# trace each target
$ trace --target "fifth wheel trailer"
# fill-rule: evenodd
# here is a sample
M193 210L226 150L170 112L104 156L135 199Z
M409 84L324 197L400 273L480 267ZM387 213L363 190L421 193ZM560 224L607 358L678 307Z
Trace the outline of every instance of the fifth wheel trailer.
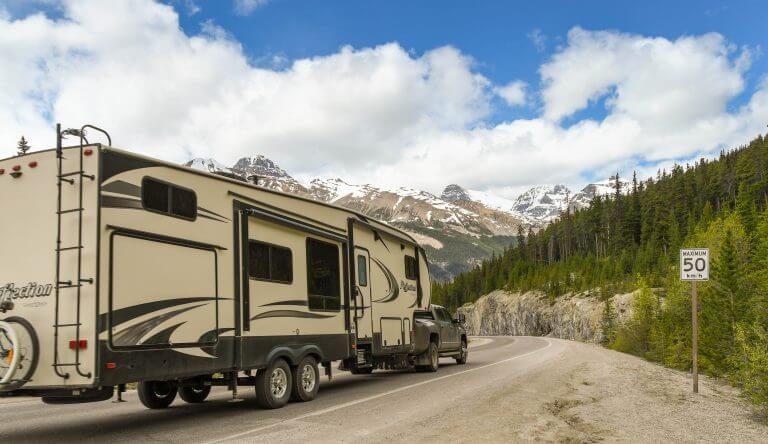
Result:
M307 402L317 394L320 366L330 375L330 361L342 361L342 368L360 374L379 368L407 367L424 361L425 346L417 347L414 335L414 312L430 308L430 285L426 253L409 234L353 211L112 148L107 133L87 125L79 130L57 131L57 148L0 160L0 239L4 249L0 260L0 391L40 396L47 403L71 403L105 400L124 390L127 383L138 382L140 400L149 408L167 407L179 393L186 402L203 402L213 385L225 385L236 392L238 385L254 385L259 403L266 408L280 407L290 399ZM87 143L85 131L106 135L107 145ZM74 146L61 147L67 135L80 140Z

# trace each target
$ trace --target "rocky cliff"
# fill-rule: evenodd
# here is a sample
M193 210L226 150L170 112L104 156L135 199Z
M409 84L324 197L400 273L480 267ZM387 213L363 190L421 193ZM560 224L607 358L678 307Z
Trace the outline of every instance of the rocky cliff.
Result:
M470 304L466 304L458 310L466 316L466 327L469 334L476 335L521 335L546 336L591 342L599 342L603 340L602 326L605 304L593 293L566 294L557 298L551 303L548 297L542 292L510 293L503 291L495 291ZM632 293L613 295L612 305L618 323L624 322L631 314Z

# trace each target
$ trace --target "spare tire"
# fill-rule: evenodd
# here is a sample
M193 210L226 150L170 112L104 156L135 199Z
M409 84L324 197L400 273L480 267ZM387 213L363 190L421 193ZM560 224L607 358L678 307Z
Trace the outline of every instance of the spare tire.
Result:
M10 344L10 357L7 350L4 358L10 358L9 367L5 374L0 375L0 379L3 383L0 387L1 391L9 391L17 389L24 385L34 374L39 360L39 344L37 335L32 325L26 319L16 316L11 316L0 321L0 341L5 343L6 349Z

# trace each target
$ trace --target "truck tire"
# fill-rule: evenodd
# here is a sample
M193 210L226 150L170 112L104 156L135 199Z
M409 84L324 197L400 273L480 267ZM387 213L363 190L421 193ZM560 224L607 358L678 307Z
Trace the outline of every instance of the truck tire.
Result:
M161 409L166 408L171 405L177 394L179 388L167 381L146 381L139 383L137 390L140 401L146 407L150 409Z
M460 352L458 356L455 358L458 365L462 365L466 364L468 355L468 349L466 339L462 339L461 344Z
M204 386L183 386L179 388L179 395L181 399L188 403L203 403L210 393L211 389L211 386Z
M293 369L293 382L291 394L291 400L299 402L307 402L313 400L316 396L319 389L319 381L320 375L316 359L310 355L301 360L298 366Z
M291 395L292 383L292 373L290 368L284 359L278 359L265 369L258 372L255 386L257 402L262 408L269 409L275 409L283 407L288 401Z
M439 367L439 354L437 345L433 342L430 342L427 352L430 364L426 365L418 366L417 370L421 371L430 372L436 372Z

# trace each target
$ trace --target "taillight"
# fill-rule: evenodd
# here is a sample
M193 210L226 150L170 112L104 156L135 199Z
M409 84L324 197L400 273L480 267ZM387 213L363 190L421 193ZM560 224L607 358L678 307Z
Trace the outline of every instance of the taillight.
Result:
M12 171L17 172L21 170L21 166L19 165L15 165L12 167Z
M5 169L0 169L0 175L3 175L5 173Z
M78 340L70 340L69 343L69 348L72 350L79 349L83 349L87 348L87 340L85 339L82 339Z
M117 367L116 363L112 362L107 362L105 365L106 368L109 369L115 369Z
M38 163L35 161L33 161L29 163L29 167L32 168L34 168L38 166Z
M89 148L87 149L85 149L83 153L85 156L89 156L93 154L93 150Z

